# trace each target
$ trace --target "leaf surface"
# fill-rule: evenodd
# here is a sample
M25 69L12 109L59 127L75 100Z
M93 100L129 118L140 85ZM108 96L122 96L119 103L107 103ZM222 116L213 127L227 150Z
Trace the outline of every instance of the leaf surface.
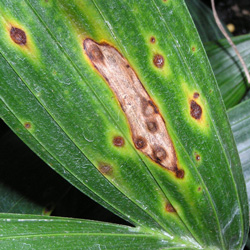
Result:
M189 246L216 247L220 249L239 248L244 244L248 227L248 210L244 181L240 166L240 162L220 94L198 35L183 1L86 1L82 2L78 1L6 1L0 3L1 14L0 25L3 31L0 35L1 69L1 115L6 122L23 140L55 170L84 192L109 209L137 226L144 228L145 232L160 232L170 240ZM130 105L137 119L148 120L141 114L144 112L142 94L149 99L147 108L152 106L155 117L165 125L160 128L169 135L162 138L159 132L156 137L149 132L138 135L150 145L146 151L139 150L134 137L135 131L145 130L146 126L143 122L131 122L126 111ZM124 84L131 82L130 75L133 83L141 84L142 90L124 107L121 100L125 101ZM113 57L105 55L105 72L95 63L106 53L113 53ZM166 159L171 153L173 165L164 165L161 161ZM92 41L94 51L86 49L86 41ZM109 75L109 79L104 78L107 72L121 72ZM108 85L116 83L117 93ZM168 146L160 144L167 139ZM132 85L128 92L137 88Z

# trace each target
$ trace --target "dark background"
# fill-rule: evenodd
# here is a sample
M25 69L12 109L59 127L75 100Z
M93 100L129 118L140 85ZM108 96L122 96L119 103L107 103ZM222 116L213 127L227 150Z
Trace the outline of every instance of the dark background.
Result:
M1 157L0 182L10 187L26 197L40 205L48 208L48 210L53 209L52 215L105 221L123 224L129 224L99 205L73 187L66 181L52 170L29 149L0 119L0 147ZM220 1L216 0L216 6L219 17L223 20L225 24L234 24L235 28L234 35L250 33L250 0L230 0ZM203 0L204 3L210 6L210 0Z
M226 24L230 24L228 23L234 24L235 28L233 35L238 35L250 33L250 0L215 0L216 8L217 11L220 18ZM207 6L211 7L211 1L209 0L203 0L203 1Z

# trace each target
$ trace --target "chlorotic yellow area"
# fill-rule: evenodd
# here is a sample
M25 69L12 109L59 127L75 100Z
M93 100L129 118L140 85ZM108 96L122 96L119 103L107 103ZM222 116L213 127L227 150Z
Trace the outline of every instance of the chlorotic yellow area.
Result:
M6 42L14 47L26 55L34 61L39 61L38 58L39 58L39 54L36 47L31 35L27 27L26 27L22 24L21 24L12 17L9 17L1 16L0 23L4 31L4 37L6 38ZM10 32L13 27L16 28L17 28L25 32L26 38L26 43L22 45L15 43L12 39L10 35Z
M158 44L157 40L158 41L157 37L151 34L146 36L147 43L149 47L149 58L151 67L157 72L164 75L164 77L170 77L172 74L172 72L167 59L167 55L159 48ZM164 61L164 63L162 67L157 67L154 62L154 57L157 55L159 55L163 57ZM152 38L156 39L155 40L155 42L152 42Z
M183 106L183 110L185 113L186 120L193 125L199 126L203 131L209 131L210 129L209 130L210 125L209 124L208 113L206 107L206 99L203 95L201 91L197 88L192 87L188 86L188 84L184 82L183 84L182 82L182 90L186 97L186 104L184 108ZM202 111L202 113L200 119L196 119L191 115L190 110L191 109L190 106L192 101L194 101L201 107ZM194 99L194 95L195 93L199 94L199 96L195 98Z

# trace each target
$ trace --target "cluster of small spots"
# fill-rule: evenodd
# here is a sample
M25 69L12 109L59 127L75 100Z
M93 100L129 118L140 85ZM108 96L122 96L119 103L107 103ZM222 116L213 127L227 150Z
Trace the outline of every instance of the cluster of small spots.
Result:
M99 170L102 174L107 175L108 175L112 174L113 170L111 166L107 164L100 164L99 166Z
M113 138L113 144L117 147L123 147L125 143L124 139L122 138L124 137L118 136L117 136Z
M193 118L197 120L199 120L201 117L202 113L202 109L200 105L195 102L197 101L192 100L190 104L190 113Z
M164 65L164 57L162 55L158 54L156 54L153 59L153 61L154 65L158 68L162 68Z
M155 43L156 41L155 37L152 36L150 39L151 44L152 43Z
M24 127L27 129L30 129L31 128L31 124L29 122L25 122L27 123L24 123Z
M10 31L10 36L11 38L16 44L21 45L25 45L27 41L26 35L24 31L18 28L12 27Z
M180 169L176 170L176 177L180 179L183 179L185 174L184 170Z
M167 203L166 206L166 211L171 213L176 212L176 211L173 206L169 203Z

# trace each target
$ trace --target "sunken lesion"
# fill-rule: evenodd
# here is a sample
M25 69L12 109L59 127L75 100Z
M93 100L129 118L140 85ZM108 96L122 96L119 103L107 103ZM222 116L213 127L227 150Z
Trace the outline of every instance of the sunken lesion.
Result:
M173 143L169 135L163 118L159 109L142 84L134 70L126 59L112 46L106 43L98 43L88 38L83 41L83 47L86 54L91 63L104 79L115 95L126 117L129 124L132 136L132 140L136 149L140 151L157 164L166 169L174 173L176 177L181 179L184 178L184 170L178 169L177 158ZM158 54L154 58L155 66L161 68L164 64L164 58Z
M113 173L113 169L111 165L103 163L100 163L98 167L98 170L104 175L112 175Z
M173 204L167 203L165 207L166 211L169 213L176 213L176 211L174 207L171 205Z
M199 120L201 119L202 115L202 109L200 105L194 100L191 100L190 105L190 114L194 119Z
M10 36L13 42L14 42L19 45L26 45L27 41L27 37L25 32L24 31L24 30L12 26L10 30Z

